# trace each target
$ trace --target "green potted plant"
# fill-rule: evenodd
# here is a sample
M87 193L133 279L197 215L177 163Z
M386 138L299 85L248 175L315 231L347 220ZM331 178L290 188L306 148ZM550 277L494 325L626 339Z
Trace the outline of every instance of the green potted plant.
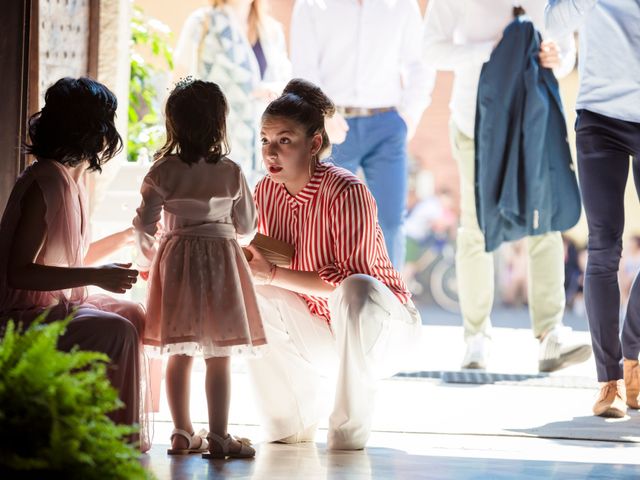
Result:
M107 358L105 354L76 350L61 353L56 347L58 338L64 331L70 319L44 324L42 316L24 331L10 320L0 341L0 478L128 479L149 479L152 475L143 469L138 459L139 451L124 440L136 431L135 427L114 424L106 414L122 406L106 375Z

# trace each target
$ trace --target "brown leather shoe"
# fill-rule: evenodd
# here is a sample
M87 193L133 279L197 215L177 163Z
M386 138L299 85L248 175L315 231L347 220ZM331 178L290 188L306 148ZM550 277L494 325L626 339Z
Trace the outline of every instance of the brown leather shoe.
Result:
M623 364L624 370L624 379L626 394L626 402L629 407L636 409L640 409L640 404L638 400L640 393L640 366L638 360L625 359Z
M594 415L598 416L614 418L621 418L625 416L627 408L626 403L626 396L624 392L624 380L611 380L611 381L601 384L600 395L593 407L593 411Z

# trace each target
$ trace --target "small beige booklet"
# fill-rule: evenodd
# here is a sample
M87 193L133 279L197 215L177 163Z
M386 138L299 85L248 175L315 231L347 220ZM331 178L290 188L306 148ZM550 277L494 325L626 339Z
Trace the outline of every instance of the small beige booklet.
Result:
M278 266L289 266L293 257L295 249L291 244L282 241L259 233L257 233L252 241L250 245L254 247L270 262ZM242 248L248 261L250 261L252 257L251 253L247 248Z

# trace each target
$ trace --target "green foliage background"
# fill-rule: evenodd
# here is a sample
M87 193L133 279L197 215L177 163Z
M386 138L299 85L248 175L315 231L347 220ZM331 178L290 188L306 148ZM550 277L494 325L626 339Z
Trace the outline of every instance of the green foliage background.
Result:
M153 83L153 76L162 68L173 69L173 53L169 44L171 33L168 27L157 20L148 18L140 7L133 6L131 24L131 52L128 121L128 134L127 157L129 161L136 161L146 151L150 155L164 143L165 133L158 105L158 93ZM162 67L158 66L147 61L143 55L146 50L149 57L157 61Z

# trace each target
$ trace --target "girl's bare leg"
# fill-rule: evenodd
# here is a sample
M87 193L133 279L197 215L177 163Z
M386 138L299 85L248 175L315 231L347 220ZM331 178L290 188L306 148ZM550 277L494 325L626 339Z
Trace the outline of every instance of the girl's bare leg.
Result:
M231 388L230 387L230 368L229 357L213 357L206 360L206 378L205 385L208 405L209 425L209 431L225 439L227 432ZM209 448L211 452L220 452L221 448L216 441L211 441ZM235 452L240 451L241 447L241 443L233 441L230 451Z
M175 428L184 430L189 433L194 432L190 417L190 390L191 370L193 362L193 357L182 355L173 355L169 357L166 373L166 385L167 397L170 410ZM172 440L172 448L177 449L184 449L189 447L186 439L179 435L175 435Z

